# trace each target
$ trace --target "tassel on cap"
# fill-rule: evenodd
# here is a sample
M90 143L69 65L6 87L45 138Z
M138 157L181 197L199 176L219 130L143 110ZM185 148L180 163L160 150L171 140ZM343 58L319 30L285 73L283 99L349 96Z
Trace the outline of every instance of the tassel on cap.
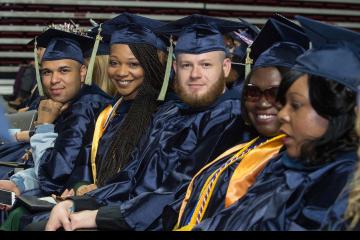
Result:
M251 70L251 66L253 63L253 59L250 58L250 55L251 49L249 46L246 50L245 68L245 78L243 79L246 79Z
M36 75L37 88L39 92L40 97L44 97L44 93L42 84L40 76L39 66L39 62L37 52L37 41L35 37L34 48L34 58L35 64L34 62Z
M169 83L171 70L172 68L173 50L173 40L171 35L170 40L170 45L168 49L168 55L166 67L164 78L163 82L162 87L157 100L162 101L164 101L168 87Z
M85 84L90 85L92 84L92 76L95 59L97 54L97 49L98 51L99 44L102 39L101 35L100 34L102 29L101 26L103 24L100 24L98 29L98 33L96 37L96 38L91 55L89 63L87 68L87 72L85 80Z

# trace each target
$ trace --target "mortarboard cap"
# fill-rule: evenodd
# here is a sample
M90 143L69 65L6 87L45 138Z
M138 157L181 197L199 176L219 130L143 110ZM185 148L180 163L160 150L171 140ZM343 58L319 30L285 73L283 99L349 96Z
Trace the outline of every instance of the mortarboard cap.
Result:
M296 18L304 29L312 44L313 47L297 58L297 63L292 69L319 76L336 81L346 86L352 90L357 92L357 88L360 84L360 34L356 32L343 28L331 25L307 18L300 16L296 16Z
M86 35L86 33L78 28L73 27L73 25L65 23L66 24L60 25L54 25L56 24L51 25L43 32L35 38L30 41L27 45L34 45L36 39L38 47L42 47L46 48L50 41L54 38L61 38L72 39L80 43L81 43L81 48L84 52L85 51L89 48L91 48L94 42L94 40L90 37Z
M305 49L299 45L295 43L289 42L278 42L274 44L270 47L270 48L263 52L257 59L253 67L253 69L264 67L275 66L286 67L290 68L295 64L296 60L297 57L305 52Z
M110 20L104 22L103 26L103 31L105 35L111 35L110 41L110 45L115 43L130 44L136 43L139 44L147 44L151 45L160 50L166 51L167 47L163 39L154 32L154 29L161 26L165 23L157 20L156 20L125 12Z
M270 48L274 44L277 42L291 42L296 44L300 46L305 49L309 49L309 41L302 28L284 17L279 15L275 15L270 17L263 27L251 46L251 51L250 56L253 61L256 62L258 57L266 50Z
M240 43L240 45L235 48L232 54L237 59L241 61L245 56L247 47L251 45L257 36L260 31L260 29L254 25L251 24L240 18L239 19L240 21L248 24L249 28L241 29L237 31L230 32L229 34L232 38Z
M63 59L71 59L80 62L82 65L84 61L83 58L83 53L92 47L95 41L94 39L88 36L84 35L79 35L74 33L66 32L61 30L55 29L50 28L44 32L41 36L42 40L41 41L46 44L46 49L42 61L47 61Z
M220 19L197 14L193 14L193 15L171 22L157 29L159 32L173 35L178 37L175 48L175 53L185 53L198 54L213 51L222 51L226 52L224 41L222 34L244 28L249 28L248 23L242 22L238 22Z

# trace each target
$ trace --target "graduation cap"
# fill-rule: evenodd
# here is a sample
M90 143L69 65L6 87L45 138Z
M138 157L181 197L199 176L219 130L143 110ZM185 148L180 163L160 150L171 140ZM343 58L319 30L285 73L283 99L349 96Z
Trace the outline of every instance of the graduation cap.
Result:
M35 45L35 40L37 44L37 47L42 47L47 48L48 45L52 38L60 38L71 39L80 43L81 43L81 47L80 45L81 50L85 51L92 47L95 41L82 30L73 25L68 23L63 23L65 24L59 24L57 25L53 24L47 27L46 30L36 37L30 41L29 41L27 45Z
M226 52L223 36L223 34L240 29L249 28L249 24L245 22L237 22L196 14L194 14L169 23L156 30L162 33L166 33L178 37L175 48L175 54L183 53L198 54L213 51L222 51Z
M103 30L100 34L102 39L101 40L99 43L99 45L96 54L97 56L104 55L109 55L110 51L110 45L109 47L110 37L111 37L109 34L105 34L105 32ZM91 37L96 38L97 34L98 35L100 25L96 27L92 28L86 33ZM88 58L91 56L93 49L93 47L90 48L84 52L84 58Z
M302 28L291 21L280 15L274 15L270 17L263 27L251 46L250 58L255 62L260 55L266 50L270 48L274 43L279 42L290 42L295 43L305 49L309 49L309 41Z
M89 49L94 45L95 40L89 36L72 33L56 29L50 28L40 35L41 41L43 43L46 45L46 48L42 61L47 61L63 59L72 59L79 62L83 64L84 60L83 57L83 53Z
M331 25L297 15L296 18L304 29L312 44L313 47L297 58L297 63L292 69L319 76L336 81L344 85L354 91L357 91L357 89L360 84L360 34L350 30L336 26Z
M167 50L165 39L155 33L154 30L164 24L164 22L152 19L129 13L125 12L110 20L106 21L103 25L103 31L105 35L110 35L110 45L118 43L125 44L148 44L153 46L158 49L165 51Z
M278 42L274 44L271 47L265 51L259 56L254 64L253 69L256 69L262 67L277 66L290 68L294 66L297 57L305 52L305 49L299 45L295 43L289 42Z
M260 29L254 25L249 23L244 20L240 18L239 17L240 22L243 22L249 25L249 27L244 29L239 29L241 30L231 32L229 33L230 37L239 42L241 44L235 48L232 54L240 61L244 58L246 54L246 50L248 46L252 45L252 44L254 40L257 36L260 31Z

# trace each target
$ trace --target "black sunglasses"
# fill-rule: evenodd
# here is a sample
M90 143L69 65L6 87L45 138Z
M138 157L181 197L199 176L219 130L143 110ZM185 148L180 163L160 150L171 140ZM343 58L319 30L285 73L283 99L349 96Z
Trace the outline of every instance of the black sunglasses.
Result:
M254 102L259 101L262 96L264 96L267 101L271 104L275 104L276 103L276 99L279 87L277 86L271 87L267 89L263 90L262 90L258 87L257 86L252 84L248 84L245 88L244 94L246 102L247 101Z

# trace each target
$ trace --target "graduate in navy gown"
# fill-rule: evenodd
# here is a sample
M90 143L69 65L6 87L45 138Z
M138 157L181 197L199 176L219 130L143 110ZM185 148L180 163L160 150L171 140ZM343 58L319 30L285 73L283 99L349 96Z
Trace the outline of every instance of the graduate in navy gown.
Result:
M279 131L280 124L276 115L281 105L276 101L277 91L281 80L295 63L296 58L308 48L309 42L302 29L289 20L284 23L276 20L277 15L268 20L251 46L252 56L255 62L250 73L244 83L243 97L243 118L256 129L259 136L249 142L235 146L228 150L198 172L192 180L183 196L181 207L176 201L165 209L163 223L166 230L174 229L174 222L178 221L175 227L176 230L190 230L202 221L215 215L222 210L230 206L247 193L248 188L252 185L256 178L266 165L269 160L283 150L283 136ZM289 42L294 39L297 42Z
M93 180L91 185L81 187L76 195L82 195L98 186L102 186L118 172L129 162L132 151L138 144L141 137L149 126L153 114L163 102L157 100L163 81L165 70L166 45L163 39L155 34L152 29L160 26L164 24L163 22L143 17L128 13L124 13L118 16L116 26L104 25L103 35L110 43L111 48L108 68L107 70L109 77L117 90L117 94L116 101L102 112L97 120L95 132L92 147L92 154L91 159Z
M287 148L285 153L271 160L257 179L246 195L236 203L215 216L204 221L197 226L195 230L316 230L326 223L326 214L330 208L336 207L336 200L356 167L357 159L356 151L358 142L358 137L355 131L355 121L356 91L360 81L359 45L353 43L360 35L349 30L333 26L303 17L298 16L297 18L312 43L312 48L307 51L296 59L296 63L289 73L283 80L280 86L279 95L283 106L278 115L281 124L280 131L287 135L283 142Z
M53 210L49 220L48 229L53 230L63 226L66 230L81 228L97 227L101 229L136 230L153 230L159 227L158 221L164 206L174 199L177 188L191 179L192 175L211 159L239 141L240 134L247 140L250 134L240 117L240 93L226 88L224 79L229 72L231 64L229 59L225 57L225 48L221 33L245 27L242 23L221 20L197 15L193 15L175 22L176 31L181 33L175 49L176 60L174 64L176 75L174 88L178 98L164 103L155 115L149 130L141 140L139 145L132 154L132 161L113 179L108 182L106 186L90 192L83 197L71 197L72 201L67 200L57 205ZM75 203L75 213L59 216L57 212L67 211ZM165 25L162 31L166 33L166 27L174 29L173 25ZM188 26L181 32L182 26ZM95 211L80 211L86 209ZM226 27L222 28L223 23Z
M83 57L82 52L94 43L93 39L85 36L50 28L41 37L48 42L47 47L41 62L41 74L43 87L48 98L41 101L38 110L37 124L35 132L30 141L33 152L34 166L18 172L10 177L10 181L4 180L0 182L0 187L13 191L17 194L38 194L61 193L66 187L71 186L79 181L90 181L91 177L89 163L83 155L89 155L95 120L97 116L106 105L111 101L110 97L97 87L84 84L87 70L83 63Z

